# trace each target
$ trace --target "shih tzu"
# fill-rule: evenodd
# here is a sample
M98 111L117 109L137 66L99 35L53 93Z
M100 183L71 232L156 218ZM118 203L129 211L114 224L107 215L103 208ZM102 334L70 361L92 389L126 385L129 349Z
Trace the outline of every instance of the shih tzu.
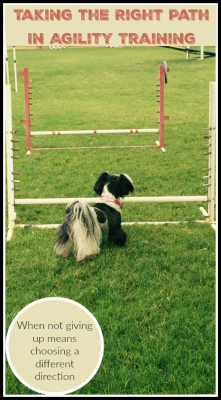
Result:
M55 253L64 257L69 256L72 252L76 257L77 261L82 261L91 256L100 253L100 244L102 240L102 236L108 236L108 241L120 246L124 245L127 236L121 226L122 201L124 197L134 190L132 179L126 174L116 175L111 175L107 172L103 172L99 177L95 183L94 190L101 198L91 207L85 202L77 200L68 204L66 208L66 214L62 223L58 230L58 236L54 248Z

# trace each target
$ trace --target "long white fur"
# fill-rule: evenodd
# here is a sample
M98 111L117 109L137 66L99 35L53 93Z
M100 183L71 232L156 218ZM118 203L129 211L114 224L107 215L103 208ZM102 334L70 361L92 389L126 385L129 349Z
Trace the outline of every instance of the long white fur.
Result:
M97 218L95 211L82 201L78 201L75 205L73 209L73 214L79 215L79 217L75 218L71 225L68 227L70 228L69 235L72 239L74 244L73 254L76 254L77 261L80 261L89 256L97 254L100 252L100 245L102 238L102 234ZM82 219L82 214L88 222L89 226L88 230L84 225Z
M58 243L55 244L54 249L55 252L58 256L67 257L72 253L73 253L74 248L74 244L72 240L69 238L67 242L63 245L61 245Z

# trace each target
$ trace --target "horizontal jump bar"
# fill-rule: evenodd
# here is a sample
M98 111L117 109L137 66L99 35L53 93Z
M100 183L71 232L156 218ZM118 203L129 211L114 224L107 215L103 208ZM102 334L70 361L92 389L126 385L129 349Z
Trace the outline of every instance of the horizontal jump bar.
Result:
M160 197L154 196L156 197L128 197L122 200L123 203L142 202L176 202L197 201L207 201L207 196L164 196ZM98 199L100 198L48 198L44 199L15 199L15 204L67 204L73 201L80 200L78 201L83 201L87 203L95 203L100 200Z
M94 149L103 149L120 148L160 148L160 146L158 145L142 145L138 146L110 146L92 147L65 147L57 148L59 147L53 148L31 148L31 151L46 150L69 150L67 149L73 150L77 150Z
M139 225L152 224L156 225L163 224L171 224L190 223L207 223L207 221L203 220L194 220L190 221L162 221L156 222L121 222L121 225ZM42 224L37 225L33 224L17 224L16 227L25 228L30 228L35 227L37 228L48 229L58 228L62 225L60 224Z
M99 134L118 133L159 133L159 129L122 129L118 130L81 130L71 131L73 130L67 131L47 131L31 132L32 137L33 136L38 135L55 135L74 134Z

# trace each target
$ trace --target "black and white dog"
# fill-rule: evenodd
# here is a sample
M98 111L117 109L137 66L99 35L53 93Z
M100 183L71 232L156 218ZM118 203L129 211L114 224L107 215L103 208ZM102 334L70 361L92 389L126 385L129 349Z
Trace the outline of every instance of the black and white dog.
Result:
M90 256L100 253L100 244L102 240L102 236L107 236L110 242L120 246L124 245L127 236L121 227L122 199L127 195L134 190L133 182L127 174L115 175L111 175L107 172L103 172L95 183L94 190L100 197L96 204L91 207L85 202L77 200L67 205L66 212L63 222L58 231L58 237L55 243L54 250L56 254L66 257L72 253L76 255L77 261L81 261Z

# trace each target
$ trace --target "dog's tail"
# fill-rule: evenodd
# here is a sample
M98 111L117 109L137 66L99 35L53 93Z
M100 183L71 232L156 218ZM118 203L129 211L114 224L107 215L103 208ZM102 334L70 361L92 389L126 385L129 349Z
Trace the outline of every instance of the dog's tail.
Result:
M97 254L100 252L100 245L102 238L102 233L94 209L90 207L85 203L81 201L75 201L68 204L66 208L66 215L58 231L58 237L54 247L56 254L66 257L73 252L76 256L77 261L80 261L89 256Z

